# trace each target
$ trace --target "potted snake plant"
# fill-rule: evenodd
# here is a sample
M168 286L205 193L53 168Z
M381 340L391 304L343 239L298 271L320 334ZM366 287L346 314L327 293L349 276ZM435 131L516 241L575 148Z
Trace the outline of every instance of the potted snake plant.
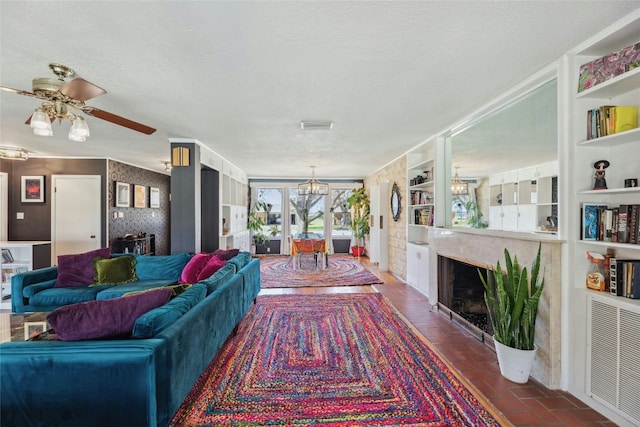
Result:
M534 341L535 333L535 326L539 302L544 286L544 272L540 273L540 265L541 243L531 267L530 276L526 267L522 268L518 262L517 257L512 258L509 252L505 247L505 271L498 260L494 269L486 269L486 279L478 269L485 291L484 297L494 334L493 338L501 372L504 377L516 383L526 383L534 360L536 348Z

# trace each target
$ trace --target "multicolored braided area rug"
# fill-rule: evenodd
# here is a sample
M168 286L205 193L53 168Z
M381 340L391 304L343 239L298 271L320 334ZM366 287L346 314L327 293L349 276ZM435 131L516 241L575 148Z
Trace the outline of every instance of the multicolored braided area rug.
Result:
M238 333L227 342L203 374L171 421L171 426L401 426L499 426L498 420L461 381L427 343L379 293L356 293L352 294L330 294L261 296L240 324Z
M384 282L372 273L358 261L358 259L350 255L336 254L328 256L328 264L326 269L317 269L312 255L306 255L302 257L302 267L295 270L293 260L288 256L268 256L260 258L261 270L261 288L268 288L323 287L330 286L357 286L382 283Z

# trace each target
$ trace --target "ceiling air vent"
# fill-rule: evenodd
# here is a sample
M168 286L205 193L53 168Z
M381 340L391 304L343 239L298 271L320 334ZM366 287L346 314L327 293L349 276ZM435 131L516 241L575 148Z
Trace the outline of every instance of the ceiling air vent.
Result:
M301 121L301 129L304 130L330 130L332 129L334 124L333 121Z

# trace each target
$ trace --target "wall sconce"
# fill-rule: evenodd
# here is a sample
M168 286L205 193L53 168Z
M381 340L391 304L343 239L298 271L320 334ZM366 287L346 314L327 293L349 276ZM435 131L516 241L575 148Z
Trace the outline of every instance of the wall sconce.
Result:
M172 150L172 167L185 167L190 165L189 156L190 150L186 147L174 147Z
M172 166L171 162L167 161L163 162L164 166L164 170L167 171L167 172L172 170Z

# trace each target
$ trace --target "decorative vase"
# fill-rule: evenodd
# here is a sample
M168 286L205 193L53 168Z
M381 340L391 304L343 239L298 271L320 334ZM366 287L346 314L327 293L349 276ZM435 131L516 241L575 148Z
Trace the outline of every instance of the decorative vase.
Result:
M502 376L513 382L523 384L528 382L529 375L533 364L537 347L532 350L521 350L506 346L494 340L495 348Z

